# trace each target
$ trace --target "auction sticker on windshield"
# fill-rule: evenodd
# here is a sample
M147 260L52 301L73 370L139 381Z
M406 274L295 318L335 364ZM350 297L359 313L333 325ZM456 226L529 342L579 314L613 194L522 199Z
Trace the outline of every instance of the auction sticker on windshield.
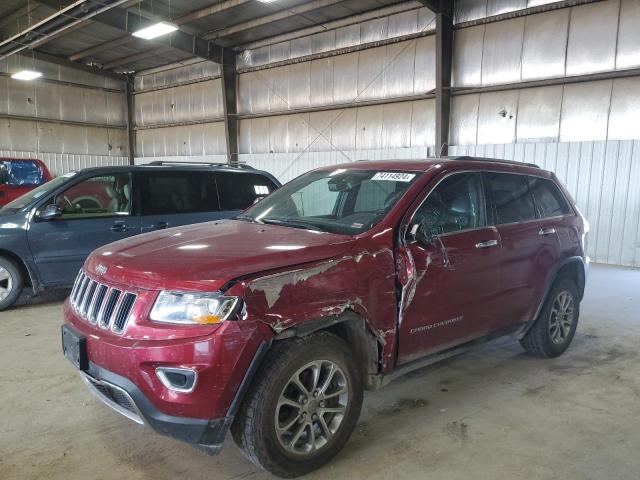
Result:
M377 172L372 178L372 180L383 181L409 182L415 177L415 174L404 173L398 172Z

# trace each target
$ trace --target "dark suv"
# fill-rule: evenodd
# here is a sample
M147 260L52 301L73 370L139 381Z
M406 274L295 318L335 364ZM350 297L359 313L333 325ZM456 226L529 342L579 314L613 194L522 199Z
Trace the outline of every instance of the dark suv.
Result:
M290 477L304 474L324 464L343 447L355 427L361 408L364 389L379 388L398 376L457 353L471 345L511 333L527 351L544 358L563 354L574 336L585 283L586 261L584 254L585 221L555 176L534 166L469 158L422 161L361 162L323 168L300 176L236 218L170 230L110 245L93 253L80 272L65 311L66 324L62 327L63 349L91 390L107 404L135 421L214 453L220 449L227 429L248 458L273 474Z
M148 166L108 167L91 168L61 176L23 195L0 209L0 311L12 305L19 296L24 285L31 285L36 293L46 287L63 287L72 285L78 271L92 250L117 240L152 231L234 216L278 187L280 183L270 174L246 166L234 167L224 164L170 164L157 162Z

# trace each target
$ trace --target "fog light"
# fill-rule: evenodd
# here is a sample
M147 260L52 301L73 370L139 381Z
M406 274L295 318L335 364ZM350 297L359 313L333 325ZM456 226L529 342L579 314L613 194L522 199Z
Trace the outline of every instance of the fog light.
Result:
M188 368L158 367L156 370L156 374L165 387L171 390L183 393L189 393L193 391L196 385L197 379L197 373L192 369Z

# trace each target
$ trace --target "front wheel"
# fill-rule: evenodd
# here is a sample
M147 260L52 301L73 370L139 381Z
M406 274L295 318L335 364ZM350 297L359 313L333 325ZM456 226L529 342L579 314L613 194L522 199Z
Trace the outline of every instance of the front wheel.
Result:
M24 278L18 266L12 261L6 258L0 256L0 311L3 311L13 305L20 295L24 285Z
M275 347L265 360L262 368L246 397L231 430L234 440L248 459L276 476L291 478L311 472L331 460L341 449L347 441L356 425L361 409L363 396L360 373L345 342L338 337L326 331L303 338L296 338Z
M574 282L568 278L562 277L556 281L549 294L540 315L531 329L520 341L523 348L534 355L545 358L552 358L561 355L569 346L574 336L577 326L579 314L579 295Z

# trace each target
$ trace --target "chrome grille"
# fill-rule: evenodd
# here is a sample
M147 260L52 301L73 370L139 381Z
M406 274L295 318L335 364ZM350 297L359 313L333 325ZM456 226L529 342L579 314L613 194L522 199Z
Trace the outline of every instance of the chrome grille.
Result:
M88 277L82 270L76 280L70 296L73 308L83 319L104 329L109 329L116 333L120 334L124 331L137 297L135 293L124 292L119 289L110 287Z

